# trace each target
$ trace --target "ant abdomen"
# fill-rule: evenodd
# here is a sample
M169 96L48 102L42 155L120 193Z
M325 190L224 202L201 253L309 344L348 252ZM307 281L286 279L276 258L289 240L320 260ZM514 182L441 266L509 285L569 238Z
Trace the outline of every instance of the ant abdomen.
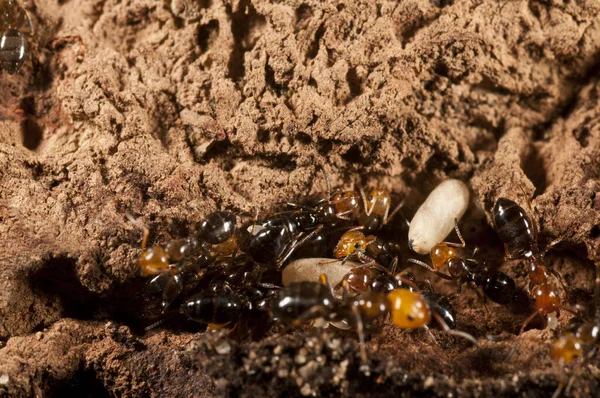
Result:
M285 324L291 324L299 320L308 321L323 316L329 315L333 310L335 304L335 300L329 287L321 283L301 281L293 283L285 287L272 301L270 306L273 317Z
M190 319L201 323L210 324L226 324L235 321L239 316L244 307L241 301L237 295L233 293L200 293L185 300L182 304L180 309L181 313Z
M534 224L523 208L513 201L502 197L495 202L492 212L492 219L494 228L501 240L506 243L509 252L513 255L522 254L529 251L532 251L536 244L536 234Z
M236 217L233 213L225 211L215 211L207 216L201 223L198 228L198 236L207 242L214 245L222 243L226 241L233 236L236 226Z
M474 282L479 286L481 286L485 295L494 302L501 304L507 304L511 302L515 299L517 292L516 286L514 280L503 272L495 271L484 271L476 276L477 280Z
M253 260L259 263L266 264L274 262L281 255L293 238L293 236L287 228L275 227L268 227L263 229L251 238L248 250Z

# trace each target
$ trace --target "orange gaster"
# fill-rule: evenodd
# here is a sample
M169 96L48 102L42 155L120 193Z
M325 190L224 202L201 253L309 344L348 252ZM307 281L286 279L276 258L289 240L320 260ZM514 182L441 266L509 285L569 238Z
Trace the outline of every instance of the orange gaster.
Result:
M392 323L401 328L418 328L428 324L431 318L431 312L429 306L426 301L420 293L411 291L406 289L396 289L388 294L387 297L392 318Z

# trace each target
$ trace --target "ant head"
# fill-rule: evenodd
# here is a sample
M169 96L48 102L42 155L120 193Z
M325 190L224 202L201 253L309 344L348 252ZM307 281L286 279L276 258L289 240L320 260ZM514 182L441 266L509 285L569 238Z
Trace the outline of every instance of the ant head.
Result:
M419 292L415 292L404 289L397 289L388 293L387 297L393 324L401 328L419 328L429 323L431 316L431 312L428 304L424 297Z
M355 219L360 211L360 198L359 194L355 191L338 191L331 196L330 202L335 208L336 214L343 216L349 216Z
M384 217L389 209L391 201L391 196L390 192L386 189L378 188L374 188L367 194L365 205L366 209L370 209L369 213L375 214L381 217Z
M381 216L373 212L368 215L363 213L360 217L360 224L363 226L366 233L372 233L378 231L382 228L383 224L383 220Z
M449 260L453 258L457 255L455 248L447 245L447 244L443 242L437 244L432 247L431 251L431 255L432 263L435 267L440 268L444 267Z
M446 261L448 267L448 271L453 278L464 278L466 277L471 273L467 265L466 261L461 258L456 257L452 257Z
M142 254L138 262L140 266L142 276L156 275L164 272L169 269L169 258L167 253L161 246L155 246L150 249L146 249Z
M374 241L375 237L371 236L367 237L360 231L352 230L347 232L342 236L335 249L334 254L336 258L340 258L348 256L353 254L359 251L365 251L368 244Z
M571 362L582 354L582 345L580 339L576 337L573 333L567 332L554 342L550 350L550 354L555 358L562 361L564 363L569 363Z

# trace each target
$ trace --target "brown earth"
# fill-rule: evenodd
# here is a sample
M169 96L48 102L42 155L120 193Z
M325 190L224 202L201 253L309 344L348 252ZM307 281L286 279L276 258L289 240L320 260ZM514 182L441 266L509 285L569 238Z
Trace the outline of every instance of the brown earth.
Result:
M595 0L482 1L448 0L358 1L174 0L170 2L97 0L32 0L27 6L36 28L31 59L16 76L0 72L0 347L0 395L174 396L335 394L360 395L421 394L478 396L503 395L547 396L555 390L563 369L548 356L548 344L557 334L538 323L520 337L519 350L509 362L502 361L531 308L510 308L488 303L489 313L471 291L456 300L459 327L480 339L478 348L435 331L439 346L425 333L400 331L388 325L368 343L374 363L371 376L359 374L354 334L315 331L270 337L257 343L224 342L222 335L201 336L168 328L145 335L132 334L114 308L128 301L126 286L137 277L140 232L123 217L129 210L156 231L167 217L190 225L214 209L249 211L325 190L318 166L323 164L333 185L382 185L409 199L404 213L409 217L423 197L441 180L451 176L468 182L475 195L463 225L469 243L478 244L491 264L502 265L502 246L489 226L489 211L495 199L504 195L525 205L527 196L534 195L535 216L544 242L561 235L565 241L547 258L569 285L568 304L589 304L593 282L592 260L600 260L600 4ZM570 392L583 396L598 390L600 377L597 356L580 369ZM525 287L526 271L514 260L501 267ZM559 329L569 324L570 314L561 315ZM485 339L489 334L504 336L499 343ZM302 349L304 360L294 359Z

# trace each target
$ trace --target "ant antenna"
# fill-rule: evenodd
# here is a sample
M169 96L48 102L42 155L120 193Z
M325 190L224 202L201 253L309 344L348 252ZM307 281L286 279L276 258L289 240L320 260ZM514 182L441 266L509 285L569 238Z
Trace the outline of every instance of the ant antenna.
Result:
M442 319L440 315L436 313L433 313L433 316L444 331L445 332L452 335L466 339L474 345L478 345L477 341L473 336L468 333L458 330L454 330L449 327L446 322Z
M595 313L595 317L598 323L599 320L600 322L600 261L596 261L595 264L596 274L594 290L594 297Z
M143 231L143 238L141 247L143 251L144 250L145 250L149 234L149 230L142 222L137 219L128 211L124 212L128 220L138 228Z
M323 165L319 165L319 167L321 170L323 174L326 185L327 193L327 200L330 200L331 196L331 189L329 181L327 174Z

